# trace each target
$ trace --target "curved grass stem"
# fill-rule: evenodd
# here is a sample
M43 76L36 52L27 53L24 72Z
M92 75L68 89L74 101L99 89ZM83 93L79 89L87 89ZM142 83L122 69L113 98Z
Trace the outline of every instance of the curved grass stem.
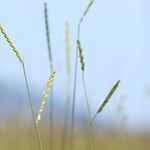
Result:
M30 91L28 82L27 78L26 71L24 63L22 63L23 72L25 80L25 83L27 91L28 96L29 104L31 110L32 116L36 131L38 140L39 149L42 150L43 150L42 145L40 134L38 127L38 124L37 126L34 112L33 103L32 103Z
M78 63L78 55L79 51L77 46L75 60L75 68L74 83L73 93L72 108L72 112L71 127L71 150L73 150L74 144L74 119L75 109L76 93L77 79ZM82 23L84 18L88 12L94 2L94 0L90 0L90 2L87 7L85 11L79 21L77 35L77 39L80 39L80 35L81 23Z
M49 59L50 71L54 70L53 69L53 62L52 55L51 44L50 31L49 26L48 11L47 4L45 1L44 6L44 11L45 25L46 37L47 43L48 55ZM50 150L54 149L53 148L53 129L54 131L53 127L54 129L53 124L54 120L53 113L53 88L51 89L50 100L50 120L49 118L50 124Z
M78 49L77 47L76 49L75 63L75 67L74 71L75 69L74 77L74 81L73 94L72 105L71 120L71 150L73 150L74 144L74 120L75 108L76 94L77 80L78 66L78 52L79 54ZM80 33L80 28L81 22L79 22L77 34L77 39L79 37Z
M94 130L92 118L90 109L89 100L88 98L86 85L85 80L84 73L82 70L82 79L84 88L84 92L87 106L88 113L89 117L89 121L91 134L90 134L92 142L93 150L95 150L95 146L96 148L95 143L95 139Z

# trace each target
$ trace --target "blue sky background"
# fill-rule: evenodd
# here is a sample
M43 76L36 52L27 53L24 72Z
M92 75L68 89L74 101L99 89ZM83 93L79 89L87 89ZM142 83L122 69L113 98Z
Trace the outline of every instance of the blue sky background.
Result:
M124 104L125 109L124 112L128 117L128 125L131 127L146 127L150 126L150 95L149 97L150 77L149 65L150 63L150 47L149 43L150 27L150 1L146 0L95 0L94 4L83 23L81 33L82 44L84 48L85 61L86 65L86 78L92 113L94 114L111 88L118 79L122 80L119 88L103 113L104 116L112 119L116 113L116 108L124 95L126 96L126 100ZM49 75L49 64L47 54L47 47L45 37L43 6L44 1L36 0L28 0L24 1L14 0L0 0L0 21L5 27L7 31L25 57L25 60L31 86L33 90L38 91L40 96L42 96L43 89ZM75 45L78 22L89 1L90 0L54 0L56 1L48 0L49 16L51 29L52 49L54 64L57 71L57 74L55 82L55 94L64 97L65 95L66 74L65 49L65 24L66 20L70 20L71 28L71 33L72 59L74 59L76 49L76 45ZM11 87L15 86L24 89L24 83L21 65L19 65L18 61L3 37L0 35L0 79ZM84 99L80 68L79 67L77 98L77 112L86 108ZM65 103L62 98L60 103ZM72 66L74 69L74 64Z

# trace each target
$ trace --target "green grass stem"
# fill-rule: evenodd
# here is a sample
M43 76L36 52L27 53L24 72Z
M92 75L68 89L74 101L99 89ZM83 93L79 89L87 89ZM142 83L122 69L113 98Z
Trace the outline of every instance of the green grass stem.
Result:
M29 103L31 109L33 121L35 126L36 131L38 139L39 149L42 150L43 150L42 145L40 134L38 127L37 123L36 125L36 120L34 112L33 104L31 98L30 89L29 91L29 86L28 82L27 77L25 66L24 62L22 65L24 77L25 79L25 83L27 91Z
M49 26L48 11L47 4L45 1L44 6L44 11L45 25L46 37L47 43L48 55L49 59L50 71L54 70L53 69L53 62L52 55L51 44L50 31ZM53 148L53 136L54 136L53 132L54 128L53 130L54 126L53 128L54 121L53 112L54 112L53 107L54 103L53 105L54 101L53 103L53 88L51 89L50 100L50 142L49 140L50 144L50 150L54 149Z

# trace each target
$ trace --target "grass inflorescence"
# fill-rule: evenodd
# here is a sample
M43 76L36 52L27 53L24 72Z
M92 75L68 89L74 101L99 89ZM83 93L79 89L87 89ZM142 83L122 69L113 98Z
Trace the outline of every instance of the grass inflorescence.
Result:
M97 112L93 118L92 120L94 121L95 117L96 119L97 114L101 113L104 108L114 93L117 89L121 81L119 80L118 80L108 94L104 100L102 104L99 108Z
M89 11L95 0L90 0L89 4L88 5L81 18L80 21L81 23L83 21L85 16L86 16Z
M52 51L51 42L50 29L49 24L48 11L48 7L46 1L44 4L44 13L45 25L46 37L47 45L48 55L49 61L50 71L54 70L53 69L53 62ZM53 126L54 121L53 112L53 106L54 108L53 104L54 106L53 101L53 88L51 89L50 98L50 105L49 109L50 107L49 113L50 119L49 117L50 131L50 138L49 142L50 146L50 149L53 149L53 140L54 132L53 134L54 130L53 132L54 128L53 130L54 126L53 128L54 124Z
M71 92L71 81L72 83L71 78L71 39L70 35L71 37L70 22L67 20L65 24L65 31L66 47L66 66L67 80L67 84L66 84L67 86L65 108L65 114L63 127L62 140L62 150L65 150L67 145L71 146L70 145L70 141L67 141L69 131L70 127L70 114L71 98L70 100Z
M65 24L66 28L65 34L66 38L66 63L67 73L69 77L71 73L71 48L70 41L71 43L70 34L70 22L68 21L67 20Z
M50 69L53 70L53 62L52 55L51 46L50 31L49 26L48 11L47 4L45 1L44 6L44 11L45 25L46 37L47 41L48 53L50 65Z
M0 23L0 30L3 35L9 44L16 55L21 63L23 64L24 63L24 59L22 55L18 49L15 44L11 39L7 32L6 32L4 28Z
M43 112L45 103L46 103L47 98L52 87L56 72L54 71L53 71L50 76L48 80L44 91L44 95L43 95L41 103L38 114L36 119L36 123L38 123L41 119L41 113Z
M82 71L86 70L85 69L85 65L84 60L83 50L81 46L81 43L78 39L77 41L77 46L79 51L79 55L81 67Z

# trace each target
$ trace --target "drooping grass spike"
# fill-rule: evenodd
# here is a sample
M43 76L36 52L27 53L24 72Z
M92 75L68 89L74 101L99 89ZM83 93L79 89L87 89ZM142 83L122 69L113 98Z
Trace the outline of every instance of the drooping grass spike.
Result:
M50 71L54 70L53 69L53 62L52 51L51 42L50 27L49 23L48 10L48 6L46 2L44 4L44 11L45 27L46 35L47 45L48 55L49 61ZM49 145L50 147L48 148L53 149L53 145L54 129L54 114L53 116L54 111L53 108L54 110L53 93L53 87L51 90L50 99L49 114L49 125L50 131L49 129L50 134Z
M24 63L24 59L22 55L18 49L15 44L11 39L7 32L6 32L4 28L0 23L0 31L3 35L9 44L16 55L21 63Z
M80 20L80 22L82 22L84 18L87 14L89 11L95 0L90 0L90 2L87 7L82 16Z
M85 17L89 11L95 0L90 0L90 1L83 14L82 15L82 16L79 21L78 26L78 33L77 38L80 39L80 32L81 24L83 21Z

